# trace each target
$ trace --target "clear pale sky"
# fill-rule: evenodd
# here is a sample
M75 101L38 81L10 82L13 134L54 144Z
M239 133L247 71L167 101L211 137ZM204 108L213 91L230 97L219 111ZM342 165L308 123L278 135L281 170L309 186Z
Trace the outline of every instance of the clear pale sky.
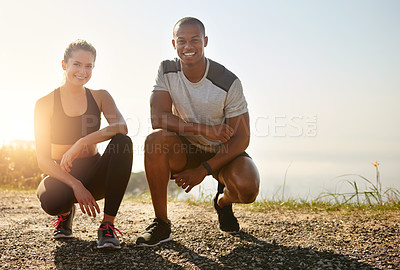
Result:
M399 106L400 96L400 1L202 1L196 2L174 1L0 1L0 89L1 123L0 144L15 139L33 140L33 110L35 101L60 85L63 75L61 64L64 50L68 43L79 38L86 39L96 47L98 55L92 78L87 87L94 89L108 89L127 121L135 149L133 171L143 170L143 140L151 130L149 123L149 99L160 60L177 57L171 45L173 24L184 16L195 16L204 22L209 40L206 56L224 65L241 79L249 106L252 133L251 144L248 151L260 169L262 181L262 196L267 197L273 195L283 183L286 168L293 162L287 174L288 194L294 197L317 193L324 189L334 189L336 181L332 178L345 173L354 173L373 178L375 174L371 161L379 160L383 185L400 188L400 110Z

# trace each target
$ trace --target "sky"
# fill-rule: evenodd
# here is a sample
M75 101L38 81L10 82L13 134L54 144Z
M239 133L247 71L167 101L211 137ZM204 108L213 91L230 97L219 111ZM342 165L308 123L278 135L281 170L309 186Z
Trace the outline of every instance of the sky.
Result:
M65 48L72 41L81 38L91 42L97 49L96 65L87 88L108 90L128 123L129 133L135 146L133 171L143 171L143 141L152 130L149 121L149 99L159 63L163 60L177 57L171 43L173 25L182 17L195 16L204 22L209 42L205 52L207 57L224 65L241 79L250 112L252 137L248 152L258 166L261 177L261 197L271 197L280 194L286 172L286 195L294 197L314 196L322 191L335 189L338 182L337 176L344 174L359 174L375 180L375 168L370 164L376 160L380 163L381 178L384 186L400 188L400 125L398 120L400 95L400 1L347 1L203 1L199 2L175 1L43 1L0 1L0 92L1 124L0 143L6 143L15 139L33 140L33 112L35 101L60 86L63 76L61 62ZM214 182L206 180L203 188L213 188Z

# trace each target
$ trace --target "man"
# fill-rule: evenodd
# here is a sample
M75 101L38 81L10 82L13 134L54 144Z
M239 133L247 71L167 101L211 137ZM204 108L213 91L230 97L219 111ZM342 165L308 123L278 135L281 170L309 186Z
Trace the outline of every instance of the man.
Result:
M195 18L187 17L178 21L174 26L172 43L177 52L179 59L163 61L160 66L150 101L152 128L158 130L148 136L145 143L145 169L156 217L153 222L137 240L137 244L143 246L154 246L172 239L170 222L167 216L167 187L170 177L187 192L202 182L207 175L212 174L219 182L218 191L213 200L213 205L217 212L221 230L230 233L239 232L239 224L232 211L232 203L251 203L256 199L259 189L259 175L256 166L245 151L249 143L250 132L247 106L240 81L235 75L221 65L204 57L204 50L208 42L203 23Z

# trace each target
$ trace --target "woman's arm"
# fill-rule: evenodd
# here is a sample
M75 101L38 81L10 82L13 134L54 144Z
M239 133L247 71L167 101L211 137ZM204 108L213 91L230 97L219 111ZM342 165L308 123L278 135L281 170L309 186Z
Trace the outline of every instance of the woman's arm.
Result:
M97 144L97 143L105 141L111 138L119 133L126 134L128 133L127 125L122 115L118 109L111 95L105 90L98 90L98 96L100 100L100 110L105 117L109 125L102 129L92 133L82 138L81 139L81 143L85 145Z
M77 142L72 145L70 149L64 153L60 164L61 168L68 172L72 166L72 162L78 157L81 152L85 150L88 146L92 145L108 140L114 136L119 133L126 134L128 133L127 126L125 121L123 117L119 111L112 97L106 90L100 90L95 94L99 101L99 109L104 115L109 125L104 128L89 134L87 136L80 138Z
M83 213L87 213L90 217L92 214L95 218L96 214L95 208L99 214L100 212L100 208L91 194L83 185L80 181L61 168L51 157L50 125L50 120L53 104L52 105L53 96L51 94L40 99L36 102L34 114L34 126L35 136L36 152L39 168L46 174L62 182L71 187Z

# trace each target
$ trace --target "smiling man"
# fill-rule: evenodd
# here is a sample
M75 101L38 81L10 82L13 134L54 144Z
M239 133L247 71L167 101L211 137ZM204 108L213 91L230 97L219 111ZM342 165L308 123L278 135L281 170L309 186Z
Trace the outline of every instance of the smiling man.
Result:
M167 215L167 188L169 179L175 179L176 184L187 192L202 182L207 175L212 175L218 182L218 190L212 202L217 213L221 231L235 233L239 231L239 224L232 211L232 203L252 203L258 195L260 178L256 166L245 150L248 146L250 135L248 111L240 80L231 72L221 65L205 57L204 50L208 43L203 23L195 18L187 17L178 21L174 26L172 44L177 52L179 59L163 61L160 66L150 101L152 127L157 130L148 136L145 143L145 169L156 217L143 234L138 237L137 244L143 246L154 246L172 239L171 224Z

